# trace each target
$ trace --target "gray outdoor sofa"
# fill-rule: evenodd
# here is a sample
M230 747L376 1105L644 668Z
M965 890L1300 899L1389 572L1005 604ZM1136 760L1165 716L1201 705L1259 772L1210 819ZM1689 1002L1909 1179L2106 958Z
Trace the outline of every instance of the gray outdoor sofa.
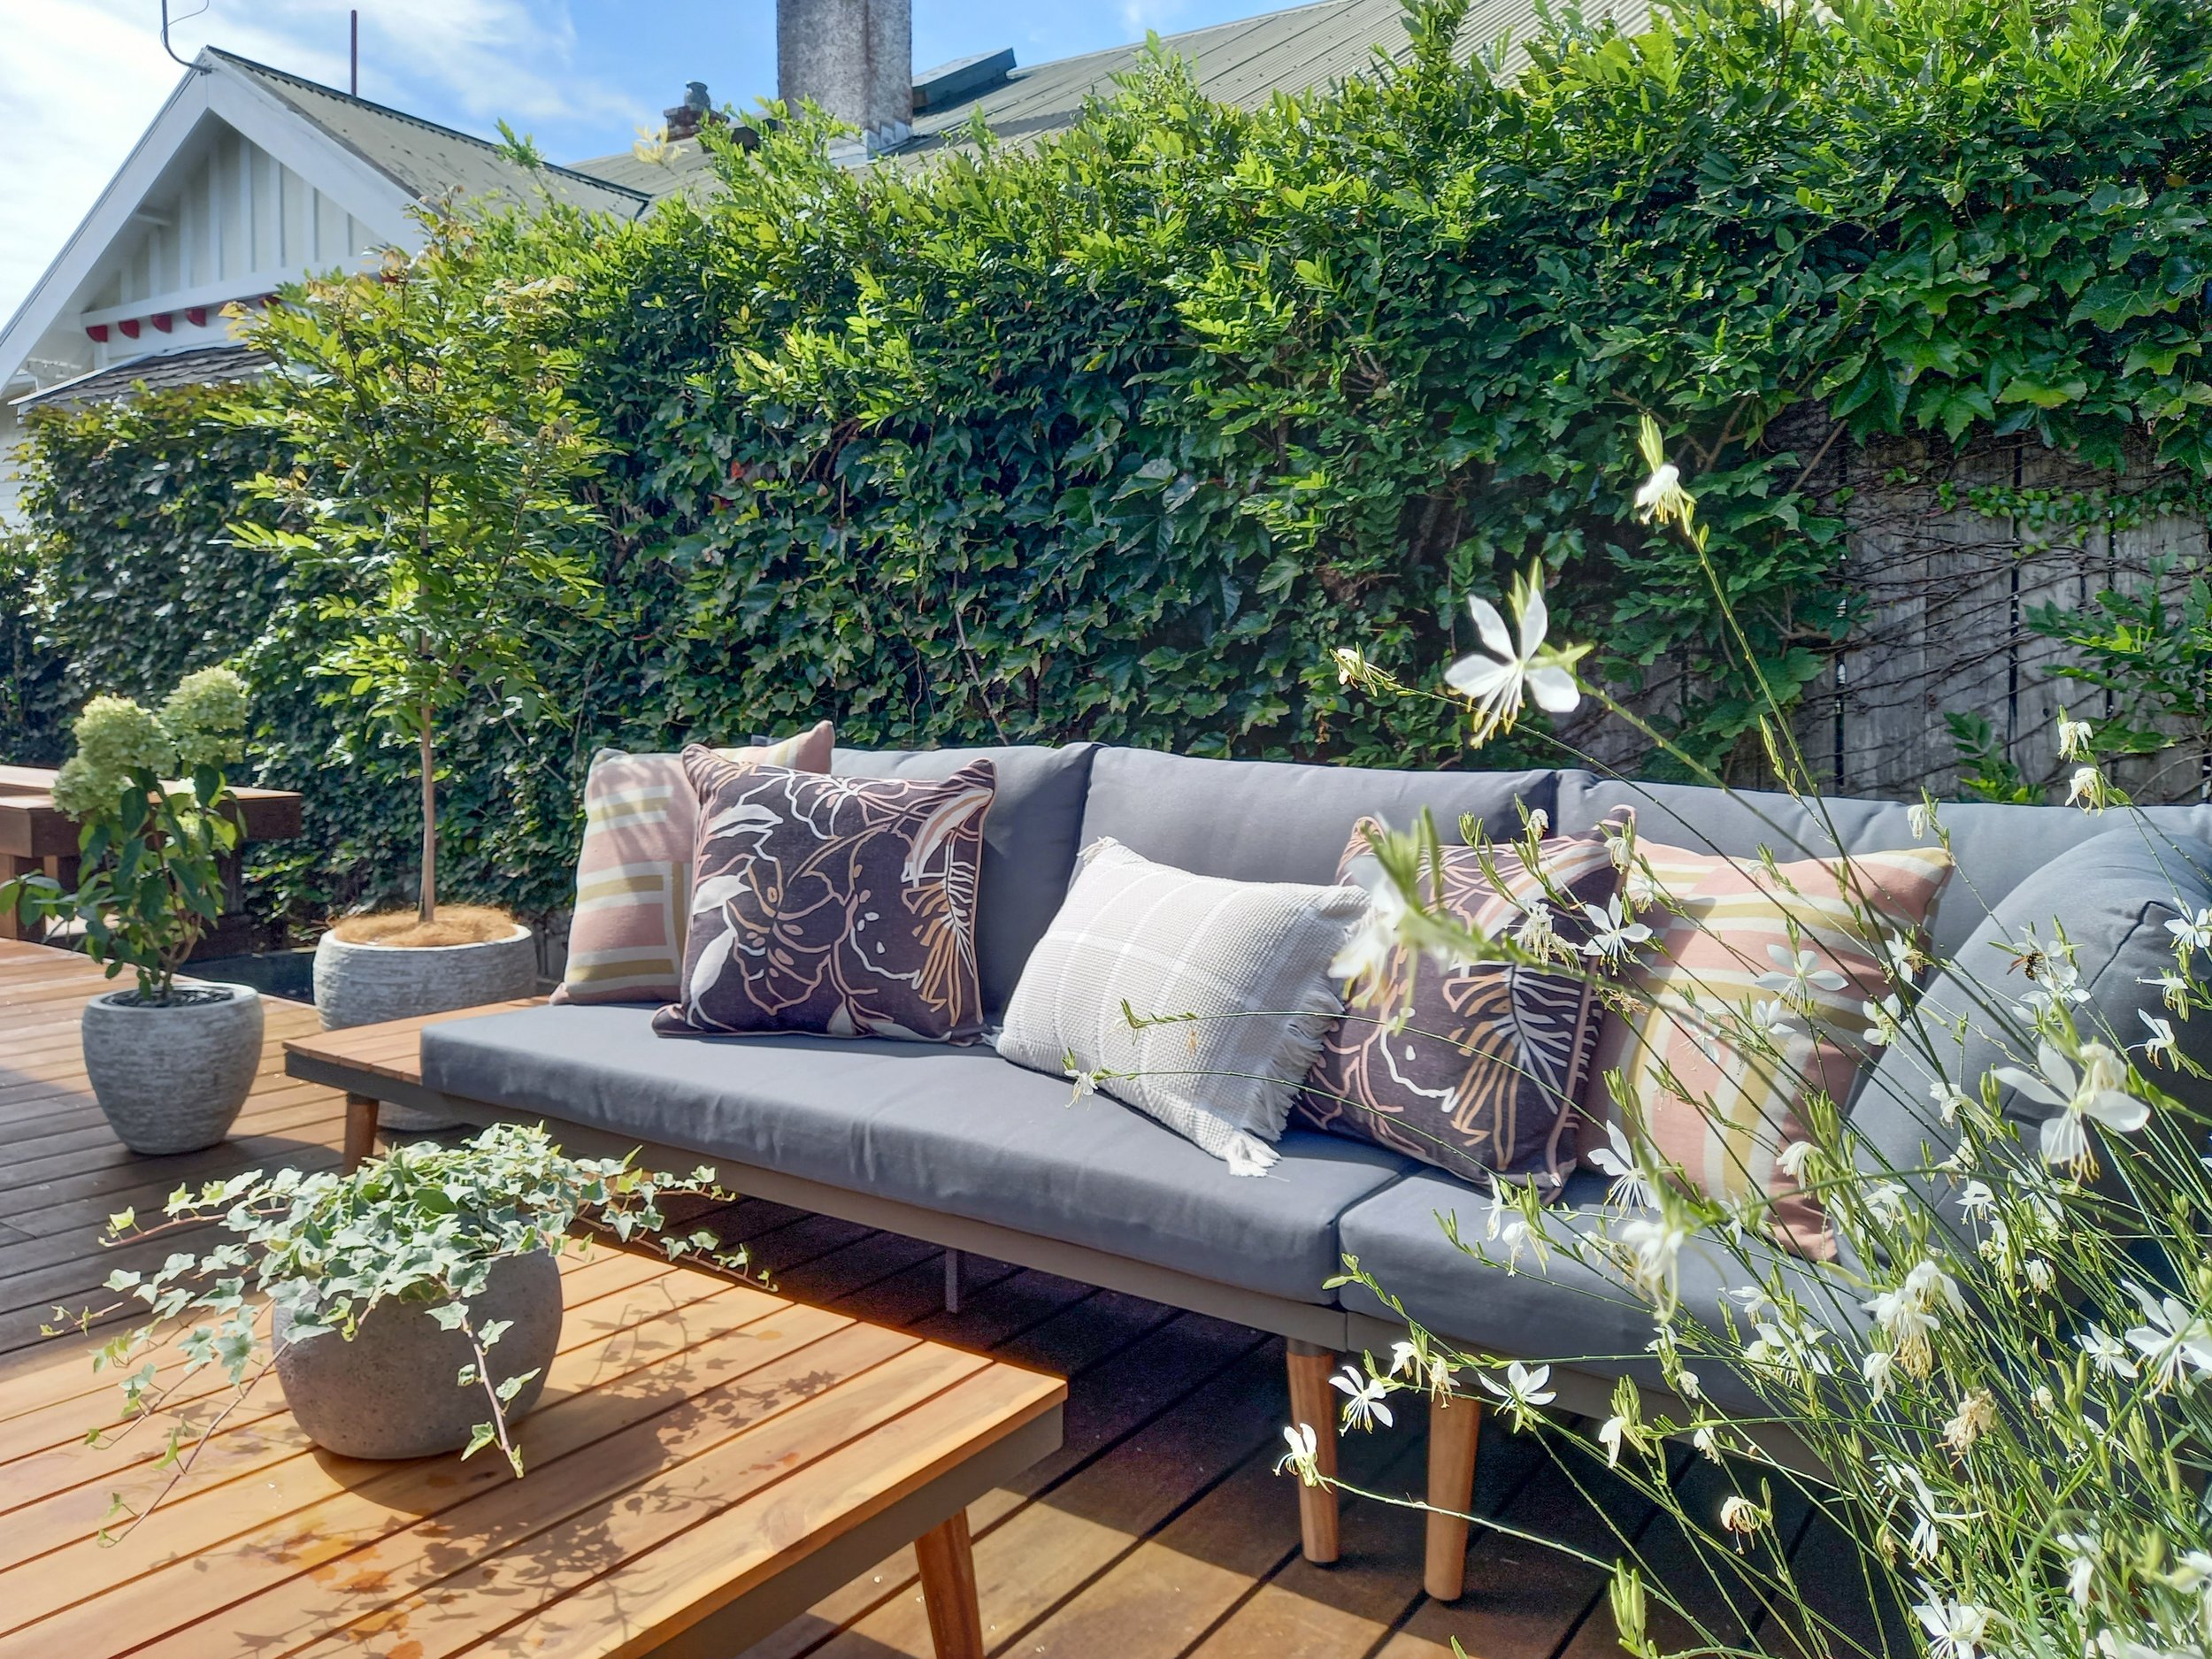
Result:
M500 1116L549 1119L570 1146L711 1162L737 1190L1240 1322L1289 1339L1294 1410L1333 1446L1327 1375L1338 1353L1385 1350L1403 1327L1363 1287L1323 1288L1349 1255L1394 1293L1411 1317L1470 1348L1510 1356L1618 1354L1618 1361L1553 1377L1563 1406L1600 1411L1617 1373L1653 1388L1648 1320L1619 1288L1569 1263L1509 1275L1449 1243L1437 1217L1454 1213L1465 1237L1479 1238L1487 1196L1426 1167L1369 1144L1293 1129L1266 1179L1246 1179L1134 1110L1002 1060L990 1049L798 1036L672 1041L651 1033L649 1007L545 1006L435 1025L422 1034L422 1085L394 1085L376 1096L488 1122ZM1508 836L1518 831L1515 800L1572 832L1630 803L1646 838L1747 856L1764 844L1786 859L1835 850L1808 810L1784 796L1737 799L1691 787L1623 785L1579 772L1417 772L1211 760L1090 745L905 753L838 750L833 767L845 774L937 776L982 753L997 764L979 918L986 1004L1001 1010L1063 895L1078 849L1101 834L1185 869L1226 878L1327 882L1356 819L1370 813L1402 826L1428 807L1448 840L1468 813ZM2062 913L2099 1010L2127 1034L2158 994L2138 981L2171 959L2164 920L2212 900L2212 808L2154 809L2157 834L2070 809L1961 804L1943 809L1960 869L1935 918L1935 945L1997 979L2006 967L1994 942ZM1916 1163L1929 1117L1924 1079L1886 1077L1887 1062L1855 1102L1854 1118L1894 1161ZM1830 802L1847 845L1863 851L1915 842L1902 803ZM1458 1406L1431 1460L1432 1496L1461 1509L1472 1466L1471 1409ZM1432 1519L1427 1584L1440 1597L1459 1593L1466 1528ZM1310 1491L1301 1497L1306 1554L1319 1562L1336 1555L1334 1500ZM1717 1256L1685 1256L1685 1299L1710 1307L1726 1287ZM1572 1180L1563 1200L1579 1226L1595 1221L1604 1183L1586 1174ZM1832 1317L1853 1318L1856 1300L1828 1288ZM1739 1379L1706 1378L1708 1393L1741 1396Z

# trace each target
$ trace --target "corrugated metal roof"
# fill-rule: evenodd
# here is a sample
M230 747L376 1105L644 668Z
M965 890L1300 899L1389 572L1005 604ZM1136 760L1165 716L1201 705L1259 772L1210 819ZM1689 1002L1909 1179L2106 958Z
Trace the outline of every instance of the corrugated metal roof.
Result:
M268 366L271 359L262 352L241 345L219 345L147 356L80 376L12 401L19 411L44 406L70 407L122 399L142 386L150 390L251 378Z
M634 217L654 194L566 167L526 168L511 160L495 144L211 47L208 50L249 77L426 203L456 192L466 199L493 198L533 204L541 188L556 199L585 210Z

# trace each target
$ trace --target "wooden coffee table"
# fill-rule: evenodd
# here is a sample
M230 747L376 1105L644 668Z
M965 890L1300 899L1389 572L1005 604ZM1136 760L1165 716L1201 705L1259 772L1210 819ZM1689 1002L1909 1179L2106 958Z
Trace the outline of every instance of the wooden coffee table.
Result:
M727 1659L910 1540L917 1546L931 1628L941 1659L980 1659L982 1646L965 1505L1059 1446L1065 1385L1058 1379L632 1252L598 1248L565 1263L563 1342L541 1402L519 1426L529 1473L518 1482L495 1454L381 1463L336 1458L305 1441L272 1378L231 1414L185 1481L145 1523L112 1548L96 1540L112 1492L141 1503L161 1486L153 1424L110 1449L84 1445L87 1428L115 1419L112 1379L92 1375L83 1338L35 1350L0 1375L0 1655L196 1659L301 1655L426 1659L466 1655ZM219 1411L232 1398L218 1373L199 1382L196 1421Z

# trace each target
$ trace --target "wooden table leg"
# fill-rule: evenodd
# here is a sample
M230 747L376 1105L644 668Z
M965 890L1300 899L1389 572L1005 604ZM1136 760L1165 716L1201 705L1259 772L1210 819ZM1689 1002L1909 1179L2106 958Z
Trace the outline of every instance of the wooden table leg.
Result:
M927 1617L936 1659L984 1659L985 1648L967 1517L964 1508L915 1541Z
M1294 1340L1288 1343L1286 1358L1293 1423L1311 1427L1317 1441L1316 1466L1321 1473L1333 1479L1337 1471L1337 1409L1327 1381L1338 1361L1333 1351ZM1335 1563L1340 1556L1338 1495L1333 1487L1300 1484L1299 1502L1302 1550L1306 1560L1321 1565Z
M1471 1506L1481 1416L1481 1404L1472 1399L1442 1394L1431 1396L1427 1497L1431 1509L1425 1518L1425 1588L1430 1596L1440 1601L1455 1600L1463 1592L1470 1522L1464 1518Z
M342 1168L349 1172L374 1155L379 1116L379 1102L374 1097L349 1093L346 1097Z

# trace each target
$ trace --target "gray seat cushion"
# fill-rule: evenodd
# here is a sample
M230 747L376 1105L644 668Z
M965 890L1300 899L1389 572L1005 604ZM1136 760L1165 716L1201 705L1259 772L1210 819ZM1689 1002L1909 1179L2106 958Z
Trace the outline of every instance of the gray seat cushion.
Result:
M1514 802L1552 812L1555 772L1402 772L1282 763L1203 759L1137 749L1105 748L1094 762L1079 836L1083 845L1107 835L1148 858L1199 874L1243 880L1330 884L1355 824L1370 814L1397 828L1409 827L1424 806L1432 811L1443 839L1456 842L1461 815L1473 813L1497 840L1521 833Z
M1550 1253L1540 1267L1525 1251L1517 1273L1477 1259L1448 1239L1439 1216L1452 1217L1460 1240L1502 1256L1497 1246L1482 1241L1489 1211L1489 1196L1439 1172L1417 1173L1353 1207L1338 1223L1342 1248L1426 1329L1483 1353L1553 1363L1606 1376L1627 1375L1647 1386L1663 1386L1659 1364L1645 1351L1655 1331L1649 1308L1611 1273ZM1728 1291L1751 1283L1751 1275L1715 1240L1693 1240L1681 1255L1680 1295L1685 1311L1717 1324ZM1838 1331L1864 1321L1860 1294L1832 1271L1790 1256L1778 1258L1810 1315ZM1558 1223L1586 1235L1606 1220L1604 1179L1586 1173L1571 1179L1554 1214ZM1758 1403L1741 1379L1710 1363L1692 1364L1707 1395L1739 1410ZM1394 1317L1372 1292L1356 1283L1340 1287L1340 1301L1354 1311L1386 1319Z
M678 1148L1081 1245L1288 1299L1325 1306L1339 1254L1335 1217L1414 1165L1393 1153L1319 1133L1294 1132L1283 1137L1280 1160L1263 1178L1233 1177L1222 1163L1133 1109L1096 1094L1072 1103L1069 1083L1016 1067L988 1048L790 1035L724 1039L655 1037L641 1007L541 1007L432 1025L422 1035L424 1080L452 1095L573 1121Z
M1731 794L1693 785L1622 782L1579 770L1558 773L1557 826L1567 831L1589 829L1619 804L1636 807L1640 833L1654 841L1739 857L1764 845L1782 859L1834 856L1838 841L1811 806L1782 794L1751 791ZM2002 898L2058 855L2112 830L2116 818L2067 807L1945 802L1937 809L1959 870L1938 903L1931 932L1939 955L1955 955ZM1868 852L1915 846L1906 803L1832 798L1818 803L1852 851ZM2212 805L2147 807L2144 816L2158 833L2212 840Z
M940 780L977 757L992 760L997 776L993 804L986 818L978 914L979 973L987 1018L995 1018L1003 1011L1027 958L1064 900L1079 847L1079 831L1095 744L1079 743L1064 747L1016 746L906 751L836 749L832 756L832 775Z
M1978 1093L1983 1074L1999 1064L2035 1069L2036 1043L2026 1022L1997 1012L2030 987L2012 966L2012 944L2032 932L2048 945L2062 925L2088 1002L2075 1010L2081 1034L2127 1048L2145 1041L2144 1014L2162 1015L2161 990L2145 981L2176 966L2169 921L2212 905L2212 845L2186 834L2161 842L2134 826L2114 828L2103 832L2055 856L2007 893L1955 955L1955 966L1935 977L1916 1008L1925 1018L1924 1041L1893 1044L1851 1103L1851 1120L1870 1164L1909 1171L1923 1167L1923 1148L1947 1156L1957 1138L1941 1121L1930 1092L1939 1065L1951 1082ZM2212 1084L2173 1070L2145 1067L2164 1087L2199 1112L2212 1110ZM2005 1088L2001 1107L2026 1132L2032 1132L2047 1112ZM2177 1035L2200 1064L2210 1060L2200 1029L2176 1020ZM1966 1020L1963 1041L1948 1029Z

